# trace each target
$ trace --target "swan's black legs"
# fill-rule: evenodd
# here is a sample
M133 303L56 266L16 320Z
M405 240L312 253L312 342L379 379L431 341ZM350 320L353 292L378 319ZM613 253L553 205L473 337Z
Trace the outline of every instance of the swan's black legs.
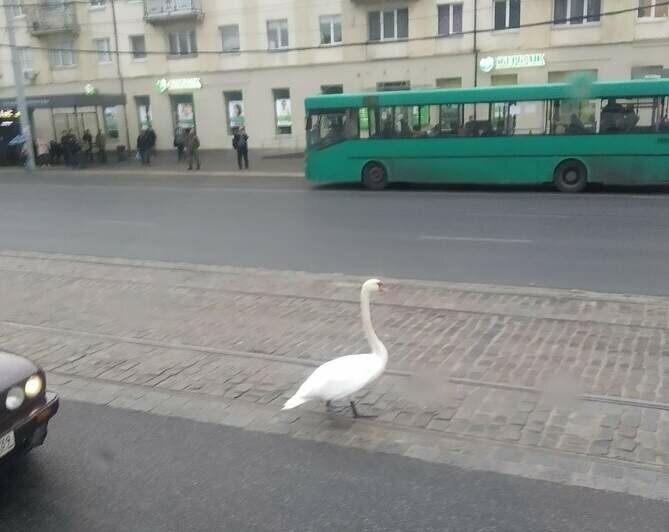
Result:
M352 412L354 418L372 418L379 417L376 415L368 414L364 414L364 415L359 413L355 405L354 401L350 401L350 405Z

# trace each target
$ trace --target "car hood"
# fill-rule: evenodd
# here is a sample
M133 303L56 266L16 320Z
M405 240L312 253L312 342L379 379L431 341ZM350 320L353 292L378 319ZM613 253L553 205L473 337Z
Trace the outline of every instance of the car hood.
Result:
M40 369L31 361L23 357L2 351L0 351L0 391L28 377Z

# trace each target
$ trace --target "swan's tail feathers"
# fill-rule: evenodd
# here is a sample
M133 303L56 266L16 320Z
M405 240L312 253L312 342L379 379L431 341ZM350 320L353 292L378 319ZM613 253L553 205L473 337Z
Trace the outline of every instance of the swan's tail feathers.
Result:
M303 404L307 402L307 399L300 397L297 394L292 397L286 401L286 402L282 408L282 410L287 410L292 409Z

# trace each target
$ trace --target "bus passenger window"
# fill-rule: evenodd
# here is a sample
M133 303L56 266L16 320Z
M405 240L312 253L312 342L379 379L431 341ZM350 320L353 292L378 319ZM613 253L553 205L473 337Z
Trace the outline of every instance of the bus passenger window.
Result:
M609 98L602 102L601 121L600 133L650 133L658 131L662 114L662 98L647 98Z
M552 109L550 117L550 129L551 134L562 135L591 134L596 131L596 102L593 100L558 100L550 102Z
M395 132L394 126L393 109L392 107L382 107L378 109L380 114L379 127L379 136L386 138L393 137Z

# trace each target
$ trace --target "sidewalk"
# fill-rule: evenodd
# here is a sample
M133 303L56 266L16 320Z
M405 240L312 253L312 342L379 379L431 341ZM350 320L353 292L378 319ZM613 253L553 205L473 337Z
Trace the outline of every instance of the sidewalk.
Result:
M326 415L319 403L282 414L279 407L316 365L337 356L366 350L359 320L359 277L24 253L0 252L2 303L0 310L0 348L26 353L43 364L55 389L69 398L268 431L460 465L631 493L669 500L669 298L613 295L571 291L389 280L390 291L374 301L374 324L389 350L389 370L360 399L361 408L380 415L374 422Z
M79 172L84 171L90 174L135 174L140 173L144 175L182 175L187 173L187 161L177 161L176 151L160 151L152 159L151 167L142 166L140 161L135 160L133 151L126 160L119 162L115 154L110 154L107 165L94 162L82 168L72 169L62 165L47 167L39 167L37 171L44 172L54 171L63 172ZM293 151L265 150L250 150L249 155L249 169L240 172L258 176L267 176L304 177L304 154ZM215 176L241 175L237 165L236 154L233 150L202 150L200 154L202 169L198 172L200 175ZM16 166L10 169L16 171Z

